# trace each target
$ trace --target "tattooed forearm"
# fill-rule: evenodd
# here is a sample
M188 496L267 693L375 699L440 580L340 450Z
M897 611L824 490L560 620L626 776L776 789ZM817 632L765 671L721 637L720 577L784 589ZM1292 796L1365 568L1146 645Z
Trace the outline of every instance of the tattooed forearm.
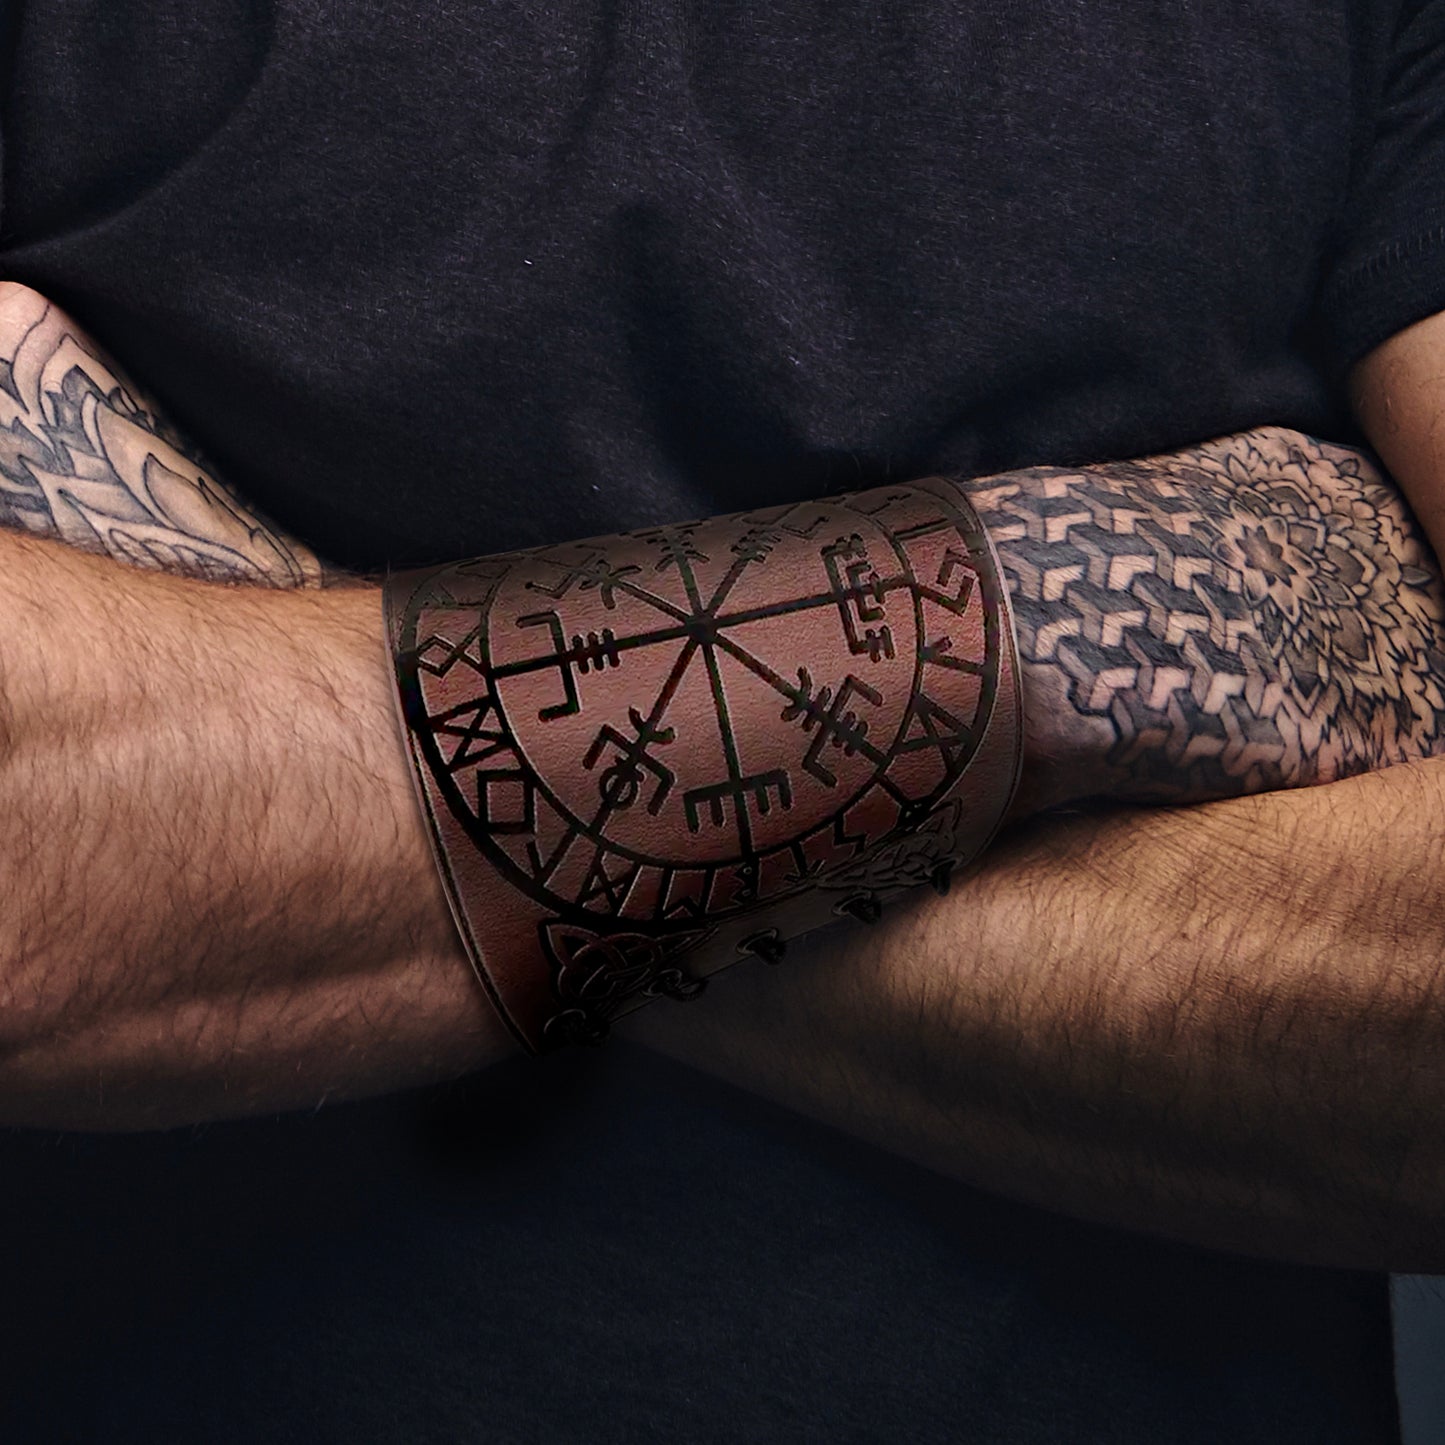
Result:
M1435 561L1404 501L1364 454L1271 428L1164 457L1077 470L1037 469L965 484L1001 553L1015 602L1024 672L1030 763L1024 801L1030 809L1093 795L1175 803L1326 781L1440 752L1445 721L1445 602Z
M153 404L65 313L29 288L0 282L0 527L56 540L137 566L214 581L289 587L319 586L342 576L240 499L174 430Z
M1018 813L1093 797L1182 802L1329 780L1442 751L1445 713L1445 606L1435 561L1403 500L1366 455L1272 427L1143 461L1018 471L963 484L999 549L1015 602L1024 675L1029 750ZM55 539L138 566L212 580L289 587L322 586L346 578L235 495L76 323L33 290L0 281L0 527Z

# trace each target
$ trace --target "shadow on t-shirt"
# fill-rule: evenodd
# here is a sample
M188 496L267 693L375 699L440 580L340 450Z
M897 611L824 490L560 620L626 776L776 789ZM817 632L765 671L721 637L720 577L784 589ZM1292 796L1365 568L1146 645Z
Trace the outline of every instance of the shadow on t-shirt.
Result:
M1383 1277L1258 1264L1078 1224L973 1192L620 1041L599 1052L513 1062L454 1086L311 1113L133 1138L19 1133L4 1138L1 1436L11 1445L35 1441L408 1442L917 1441L1322 1445L1396 1440L1386 1285Z

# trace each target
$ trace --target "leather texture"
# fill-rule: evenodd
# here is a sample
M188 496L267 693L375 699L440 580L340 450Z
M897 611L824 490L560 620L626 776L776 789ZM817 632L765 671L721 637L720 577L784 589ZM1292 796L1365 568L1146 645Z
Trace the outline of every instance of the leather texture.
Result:
M387 624L408 747L458 928L481 981L512 1032L531 1053L604 1038L612 1020L656 997L696 998L710 973L749 955L779 963L789 940L845 915L873 922L891 897L925 882L945 891L950 873L985 849L1009 809L1022 765L1022 709L1012 616L997 556L974 510L953 482L930 480L394 574L385 585Z

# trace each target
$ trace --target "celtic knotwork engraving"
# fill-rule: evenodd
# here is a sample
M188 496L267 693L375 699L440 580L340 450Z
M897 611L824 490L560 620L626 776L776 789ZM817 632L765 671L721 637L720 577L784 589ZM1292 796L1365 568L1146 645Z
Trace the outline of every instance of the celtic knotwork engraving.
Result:
M670 940L671 948L665 952L658 937L636 933L604 934L572 924L548 921L540 929L544 951L552 966L554 990L563 1007L548 1023L548 1030L561 1030L568 1042L599 1042L606 1037L609 1022L619 1004L640 994L650 997L665 996L688 1002L702 994L707 980L694 977L668 959L687 948L695 946L706 935L697 931Z
M825 886L850 889L863 888L881 892L901 887L914 887L925 884L945 885L951 861L957 854L963 821L961 804L954 801L945 804L920 822L917 827L901 833L856 863L844 866L824 880Z

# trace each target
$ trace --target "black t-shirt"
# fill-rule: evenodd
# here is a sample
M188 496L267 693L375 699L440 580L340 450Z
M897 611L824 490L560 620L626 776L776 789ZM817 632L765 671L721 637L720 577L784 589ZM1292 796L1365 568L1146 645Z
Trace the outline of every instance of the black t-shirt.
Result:
M1268 422L1348 439L1342 369L1376 341L1445 305L1445 0L1191 0L1161 9L1126 0L876 6L856 0L782 0L768 7L672 0L385 6L302 0L23 0L0 18L0 271L62 301L108 345L247 495L334 560L358 566L436 559L695 516L912 475L1137 455ZM920 1440L1120 1442L1383 1442L1395 1432L1384 1279L1240 1261L1069 1222L986 1198L620 1043L592 1055L504 1066L463 1087L302 1116L130 1140L13 1134L3 1141L0 1428L9 1440Z

